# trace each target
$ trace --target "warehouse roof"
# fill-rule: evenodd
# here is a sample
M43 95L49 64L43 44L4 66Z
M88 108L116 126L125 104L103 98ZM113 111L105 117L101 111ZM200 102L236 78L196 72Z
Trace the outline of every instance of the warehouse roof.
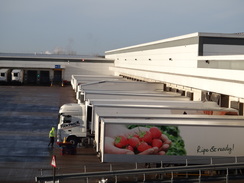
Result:
M0 53L0 60L12 60L31 61L62 61L79 62L83 61L96 62L113 62L114 60L104 58L103 56L97 56L81 55L77 55L59 54L49 54L25 53Z

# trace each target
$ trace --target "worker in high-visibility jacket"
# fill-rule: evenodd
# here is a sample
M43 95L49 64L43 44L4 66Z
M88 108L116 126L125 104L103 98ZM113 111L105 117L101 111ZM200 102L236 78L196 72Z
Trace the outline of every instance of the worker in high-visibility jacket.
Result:
M49 133L49 137L50 141L48 145L48 146L52 145L50 146L53 147L55 135L55 127L52 127L52 128Z

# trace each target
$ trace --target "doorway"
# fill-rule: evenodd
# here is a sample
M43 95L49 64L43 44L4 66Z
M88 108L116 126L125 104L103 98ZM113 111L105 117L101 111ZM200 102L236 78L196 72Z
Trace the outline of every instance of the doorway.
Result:
M53 84L57 85L61 85L62 83L62 70L57 70L55 69L54 71Z
M43 85L50 85L50 75L49 71L40 71L40 84Z
M37 71L35 70L28 70L27 73L27 83L30 84L37 84Z

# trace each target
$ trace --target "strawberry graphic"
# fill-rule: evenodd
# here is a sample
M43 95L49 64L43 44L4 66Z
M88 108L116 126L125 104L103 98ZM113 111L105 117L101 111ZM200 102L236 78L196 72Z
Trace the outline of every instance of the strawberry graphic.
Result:
M125 148L134 152L134 148L133 147L129 145L130 146L128 146Z
M155 127L151 127L150 129L151 135L152 133L152 138L155 139L159 139L161 137L162 133L159 128Z
M142 152L148 149L153 148L145 142L142 142L138 145L137 150L140 152Z
M127 138L123 136L117 136L114 141L114 145L119 148L122 148L127 146L128 144Z
M153 143L152 142L152 136L150 131L144 131L139 133L139 137L140 141L143 141L149 144Z
M160 139L153 139L152 142L152 147L158 147L160 149L162 147L163 143Z
M140 142L140 141L137 137L131 136L133 137L129 136L128 139L128 144L133 147L133 148L138 146Z

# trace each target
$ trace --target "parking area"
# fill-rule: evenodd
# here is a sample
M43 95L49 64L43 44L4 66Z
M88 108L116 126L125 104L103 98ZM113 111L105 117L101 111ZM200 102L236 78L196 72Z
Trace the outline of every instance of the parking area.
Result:
M76 102L74 92L70 86L61 87L59 86L48 87L42 86L0 86L0 170L0 183L35 183L35 177L45 175L52 175L53 171L51 164L52 156L56 155L57 174L80 173L85 171L89 172L96 171L108 171L112 169L114 170L135 168L135 164L122 163L102 164L97 157L95 151L92 147L88 148L82 147L78 147L76 155L61 155L61 150L56 144L53 149L48 147L49 140L48 135L52 126L56 127L58 119L58 113L59 107L65 103ZM77 179L69 179L58 181L64 183L77 182ZM128 176L122 176L119 180L123 179L126 183L132 177ZM89 179L89 183L98 182L97 178L95 179ZM79 182L87 182L86 179L79 179Z
M53 86L55 87L27 86L0 86L0 155L0 182L34 182L34 177L40 174L40 169L50 168L50 158L55 152L56 146L54 150L47 147L49 141L48 134L52 126L56 126L58 118L58 111L60 106L64 103L75 102L74 98L74 94L70 86L65 87Z

